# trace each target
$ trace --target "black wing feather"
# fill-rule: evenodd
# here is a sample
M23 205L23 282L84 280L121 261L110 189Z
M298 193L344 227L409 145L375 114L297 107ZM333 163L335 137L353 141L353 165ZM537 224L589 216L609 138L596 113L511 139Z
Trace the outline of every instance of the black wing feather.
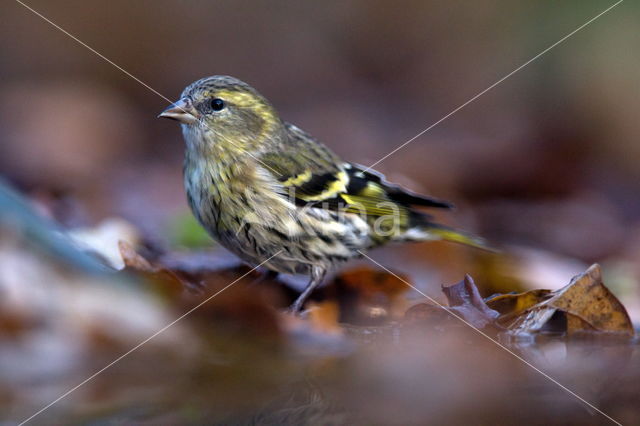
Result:
M353 194L358 193L365 188L368 182L372 181L383 187L391 200L407 206L418 206L450 209L454 208L454 205L446 201L418 194L408 190L398 185L393 184L386 181L384 175L372 170L368 170L363 166L357 164L351 163L351 168L348 170L350 179L350 183L348 188L348 192Z

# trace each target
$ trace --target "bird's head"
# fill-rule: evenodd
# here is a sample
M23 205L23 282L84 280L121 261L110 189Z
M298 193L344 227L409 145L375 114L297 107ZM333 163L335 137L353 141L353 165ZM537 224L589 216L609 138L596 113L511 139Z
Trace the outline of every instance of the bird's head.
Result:
M281 131L282 123L277 113L267 100L248 84L229 76L212 76L198 80L185 88L179 100L168 107L158 116L178 120L182 125L183 131L189 149L206 150L214 145L221 146L229 150L246 151L259 150L262 144L271 139Z

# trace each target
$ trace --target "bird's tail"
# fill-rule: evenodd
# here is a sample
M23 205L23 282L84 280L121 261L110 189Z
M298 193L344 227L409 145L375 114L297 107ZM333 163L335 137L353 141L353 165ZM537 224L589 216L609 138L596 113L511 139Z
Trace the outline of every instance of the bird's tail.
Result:
M404 235L404 241L418 241L441 240L458 243L477 248L490 251L497 251L488 245L485 239L444 225L436 224L428 222L417 227L410 228Z

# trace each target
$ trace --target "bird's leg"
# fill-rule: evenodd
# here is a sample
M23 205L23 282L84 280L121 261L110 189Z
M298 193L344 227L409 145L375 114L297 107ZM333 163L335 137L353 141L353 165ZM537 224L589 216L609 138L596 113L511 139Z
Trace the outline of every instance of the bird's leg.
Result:
M306 300L320 283L322 283L326 273L325 269L320 267L314 266L311 271L311 277L308 285L300 295L290 307L289 311L295 314L296 313L300 312Z

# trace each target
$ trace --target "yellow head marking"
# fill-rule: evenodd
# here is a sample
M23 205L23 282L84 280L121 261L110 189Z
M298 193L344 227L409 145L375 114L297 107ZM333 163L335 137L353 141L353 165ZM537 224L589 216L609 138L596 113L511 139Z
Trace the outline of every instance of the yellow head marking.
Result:
M265 101L261 97L257 96L250 92L228 89L222 89L213 93L209 93L209 97L218 97L238 108L247 108L254 112L263 122L262 129L259 136L260 138L268 136L277 126L279 121L273 108Z
M231 103L239 107L255 107L260 104L264 104L261 100L252 94L248 92L246 92L235 90L222 89L213 93L207 93L207 96L212 97L218 97Z

